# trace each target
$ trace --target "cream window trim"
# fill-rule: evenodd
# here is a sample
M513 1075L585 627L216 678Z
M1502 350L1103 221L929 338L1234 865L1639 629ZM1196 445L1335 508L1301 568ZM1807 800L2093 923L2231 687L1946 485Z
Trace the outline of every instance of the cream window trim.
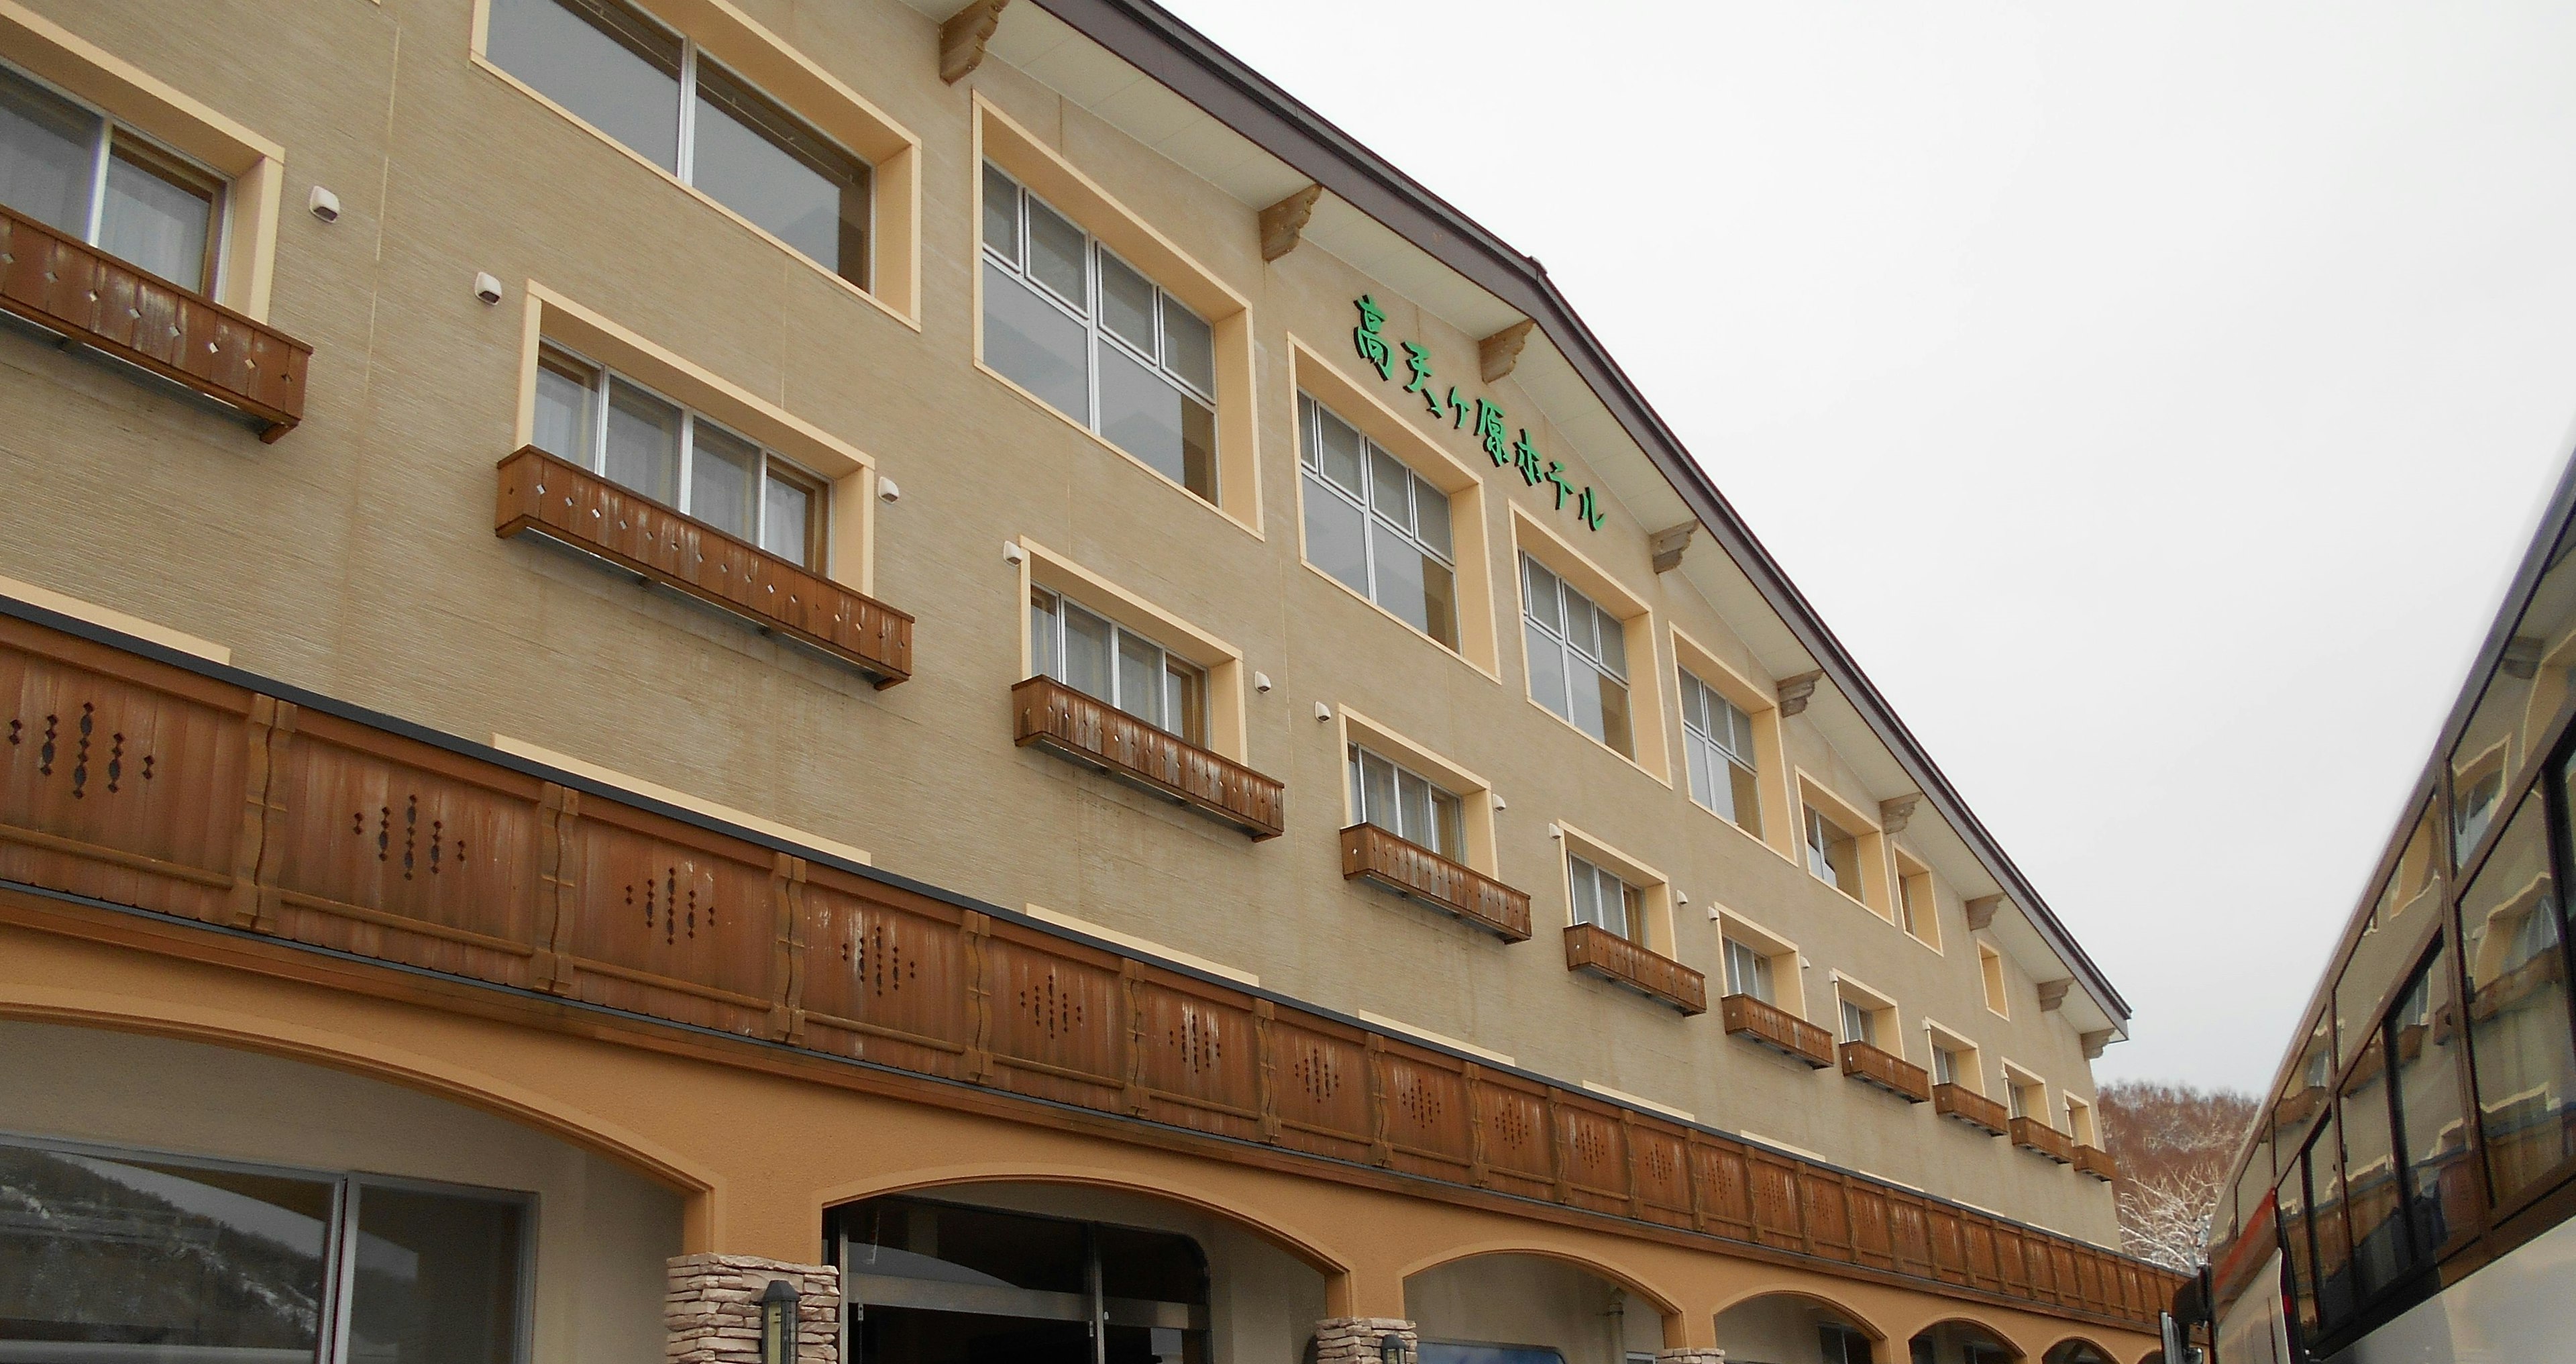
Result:
M1660 955L1678 960L1673 909L1673 893L1669 880L1657 869L1560 820L1557 825L1563 845L1557 879L1560 890L1566 886L1568 873L1564 857L1579 857L1616 875L1642 892L1645 935L1643 946ZM1571 901L1566 906L1565 924L1573 924Z
M1024 535L1013 541L1021 548L1018 605L1012 616L1019 638L1021 679L1037 675L1029 644L1028 601L1033 587L1058 592L1087 609L1146 636L1172 654L1206 670L1208 689L1208 749L1235 762L1248 764L1248 725L1243 658L1240 649L1133 591Z
M2060 1093L2060 1105L2066 1115L2067 1123L2065 1131L2077 1144L2099 1148L2100 1144L2098 1126L2094 1106L2088 1101L2070 1093Z
M2031 1117L2055 1130L2049 1099L2049 1087L2042 1077L2015 1062L2009 1057L2000 1058L2000 1069L2006 1089L2005 1100L2009 1111L2014 1092L2023 1088L2036 1089L2037 1104L2025 1104L2022 1116Z
M279 144L13 0L0 0L0 58L53 84L226 177L213 300L259 321L268 320L273 284L285 154Z
M1811 805L1856 841L1855 856L1862 882L1859 896L1830 887L1893 926L1898 922L1889 881L1890 865L1883 832L1877 820L1841 797L1803 767L1795 769L1794 786L1803 807ZM1798 813L1798 835L1802 843L1805 837L1804 808Z
M1411 422L1294 334L1289 335L1293 392L1306 392L1449 496L1459 646L1455 649L1428 637L1408 622L1314 563L1307 555L1301 462L1297 524L1300 563L1310 572L1500 685L1498 641L1484 484L1473 468L1421 433Z
M1889 838L1888 843L1894 866L1890 900L1899 928L1905 928L1904 896L1909 885L1913 887L1916 900L1916 925L1905 930L1909 938L1936 955L1946 956L1942 941L1940 910L1940 883L1927 864Z
M1264 539L1253 333L1250 301L978 91L973 96L973 150L967 170L970 177L968 230L977 234L972 279L972 361L979 371L1035 407L1182 494L1190 503L1216 511L1257 540ZM1218 503L1212 504L992 368L984 359L984 290L980 238L983 209L983 165L991 161L1209 324L1215 352Z
M865 595L874 595L874 527L877 469L874 457L738 384L532 279L527 281L513 447L524 447L532 441L539 349L550 340L628 376L782 454L829 483L828 531L824 575Z
M1787 757L1776 687L1766 688L1721 658L1719 654L1676 624L1669 630L1676 667L1688 672L1742 710L1753 723L1757 788L1763 834L1758 838L1694 801L1695 808L1794 865L1804 865L1797 844L1802 835L1795 812L1783 808L1794 771ZM1675 787L1686 792L1686 782ZM1683 732L1676 722L1676 735Z
M1836 994L1838 1006L1835 1033L1839 1036L1839 1004L1847 1000L1872 1015L1877 1038L1875 1045L1896 1055L1901 1059L1905 1057L1899 1007L1893 997L1868 985L1845 971L1833 969L1828 973Z
M1990 946L1979 942L1980 989L1988 1012L1997 1017L2010 1020L2010 982L2002 953Z
M772 245L834 285L863 300L914 331L919 332L922 141L892 117L727 0L643 0L639 7L661 24L684 35L710 57L870 164L871 254L869 274L873 289L862 289L699 188L688 183L503 69L487 55L491 0L474 0L469 33L470 63L587 132L668 183Z
M1770 961L1775 1006L1801 1019L1808 1019L1803 986L1805 957L1796 943L1725 906L1719 905L1713 907L1720 930L1720 978L1723 982L1723 943L1731 937Z
M1651 607L1643 598L1516 502L1510 506L1512 521L1512 631L1521 672L1523 699L1550 719L1666 787L1672 787L1670 743L1666 731L1669 692L1675 687L1664 675L1668 665L1658 641ZM1620 620L1627 663L1631 736L1636 756L1621 753L1543 706L1529 690L1530 665L1525 627L1527 584L1518 559L1525 552Z
M1359 811L1354 808L1347 769L1347 750L1353 743L1414 769L1419 775L1437 781L1460 799L1467 866L1489 877L1499 877L1495 794L1489 782L1432 748L1346 706L1336 704L1334 733L1343 811L1341 828L1360 823Z
M1959 1077L1957 1081L1973 1092L1983 1095L1990 1093L1982 1070L1982 1048L1954 1029L1948 1027L1927 1016L1922 1019L1922 1027L1927 1039L1926 1069L1932 1069L1932 1048L1938 1047L1952 1051L1959 1059Z

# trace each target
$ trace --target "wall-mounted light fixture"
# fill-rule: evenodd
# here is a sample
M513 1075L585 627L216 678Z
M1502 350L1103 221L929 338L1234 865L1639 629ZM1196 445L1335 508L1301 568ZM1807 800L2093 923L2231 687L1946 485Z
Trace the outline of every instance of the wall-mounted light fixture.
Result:
M473 280L475 297L487 305L497 305L503 300L503 286L497 277L488 272L477 272Z
M1026 561L1026 552L1021 545L1014 541L1005 541L1002 553L1004 563L1017 567Z
M314 217L325 224L334 223L340 218L342 210L340 202L335 193L320 185L312 185L308 198L308 209Z

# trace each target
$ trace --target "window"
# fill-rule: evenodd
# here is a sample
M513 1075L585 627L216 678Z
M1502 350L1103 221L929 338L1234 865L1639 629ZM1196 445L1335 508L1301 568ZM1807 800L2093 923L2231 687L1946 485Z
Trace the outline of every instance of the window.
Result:
M196 294L213 291L224 179L145 139L125 125L5 67L0 67L0 203Z
M1840 1001L1841 1041L1876 1047L1876 1034L1875 1010L1863 1003L1844 996Z
M1939 932L1935 893L1930 873L1899 852L1898 859L1897 894L1900 924L1906 933L1927 945L1939 948Z
M2077 1144L2096 1147L2100 1145L2095 1127L2091 1106L2084 1101L2070 1095L2065 1097L2064 1103L2067 1119L2066 1131Z
M1036 671L1197 746L1207 745L1207 672L1148 639L1047 589L1032 589L1030 610L1031 654Z
M2393 1061L2398 1140L2404 1163L2413 1245L2421 1255L2443 1249L2454 1229L2477 1224L2477 1190L2458 1084L2458 1023L2444 948L2437 940L2430 956L2406 988L2387 1020L2386 1032Z
M1819 1347L1822 1364L1873 1364L1872 1338L1858 1330L1835 1322L1826 1322L1819 1325Z
M23 1358L300 1358L326 1364L510 1364L521 1356L529 1202L515 1195L80 1148L0 1143L0 1185L37 1211L0 1236L0 1320L11 1338L42 1342ZM344 1285L333 1271L339 1265L357 1266Z
M1980 944L1979 952L1985 1002L1989 1011L1999 1016L2009 1017L2009 1011L2003 960L1999 952Z
M1685 669L1679 676L1689 787L1693 799L1758 838L1762 833L1752 720L1741 709Z
M2576 1049L2572 1049L2560 907L2551 871L2547 815L2539 792L2524 799L2460 900L2460 929L2470 988L2469 1048L2493 1196L2498 1205L2508 1205L2566 1164L2576 1135Z
M1445 646L1457 649L1456 591L1449 495L1303 392L1299 393L1306 555L1320 568Z
M2015 1118L2031 1118L2045 1125L2047 1108L2044 1082L2007 1070L2008 1115Z
M1931 1045L1932 1061L1932 1077L1935 1084L1960 1084L1961 1060L1957 1051L1936 1041Z
M1618 937L1644 945L1646 932L1644 896L1642 889L1578 856L1568 856L1573 923L1595 925Z
M1724 940L1726 980L1726 992L1731 995L1748 995L1765 1004L1775 1003L1772 962L1768 956L1730 937Z
M1828 819L1810 804L1806 809L1806 861L1811 874L1850 897L1860 900L1862 893L1858 840Z
M824 482L750 440L599 365L550 344L540 350L532 433L535 446L791 562L820 572L828 501Z
M1209 324L989 162L983 169L984 360L1006 378L1213 505L1217 500L1214 336Z
M2392 1283L2411 1261L2388 1084L2387 1053L2384 1036L2374 1034L2360 1050L2357 1064L2341 1095L2340 1112L2346 1149L2347 1212L2354 1246L2354 1268L2357 1292L2367 1296Z
M1354 743L1348 747L1352 807L1361 822L1376 826L1463 865L1465 854L1461 798L1437 784Z
M856 286L869 287L870 166L703 53L695 42L617 0L492 0L486 54L494 63L605 134Z
M1634 757L1623 623L1526 553L1522 556L1526 638L1532 699L1616 751Z

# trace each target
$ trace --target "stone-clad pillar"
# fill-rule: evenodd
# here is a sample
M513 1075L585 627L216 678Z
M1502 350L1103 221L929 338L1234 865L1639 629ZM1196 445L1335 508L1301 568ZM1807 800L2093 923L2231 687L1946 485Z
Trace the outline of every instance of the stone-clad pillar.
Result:
M840 1280L838 1268L744 1256L701 1254L669 1259L666 1292L667 1364L761 1364L760 1297L772 1280L785 1280L798 1290L798 1364L840 1364Z
M1405 1319L1360 1317L1335 1317L1318 1320L1315 1327L1315 1364L1381 1364L1381 1339L1391 1333L1401 1338L1403 1349L1403 1364L1418 1364L1418 1334L1414 1322Z

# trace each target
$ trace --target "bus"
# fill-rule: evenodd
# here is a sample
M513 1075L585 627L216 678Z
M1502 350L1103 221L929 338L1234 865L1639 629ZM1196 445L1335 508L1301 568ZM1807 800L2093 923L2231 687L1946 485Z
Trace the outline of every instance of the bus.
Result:
M2211 1364L2467 1364L2471 1361L2576 1361L2576 1016L2570 1012L2571 944L2566 900L2576 869L2576 507L2576 460L2562 474L2499 612L2306 1009L2213 1212L2207 1266L2174 1307Z

